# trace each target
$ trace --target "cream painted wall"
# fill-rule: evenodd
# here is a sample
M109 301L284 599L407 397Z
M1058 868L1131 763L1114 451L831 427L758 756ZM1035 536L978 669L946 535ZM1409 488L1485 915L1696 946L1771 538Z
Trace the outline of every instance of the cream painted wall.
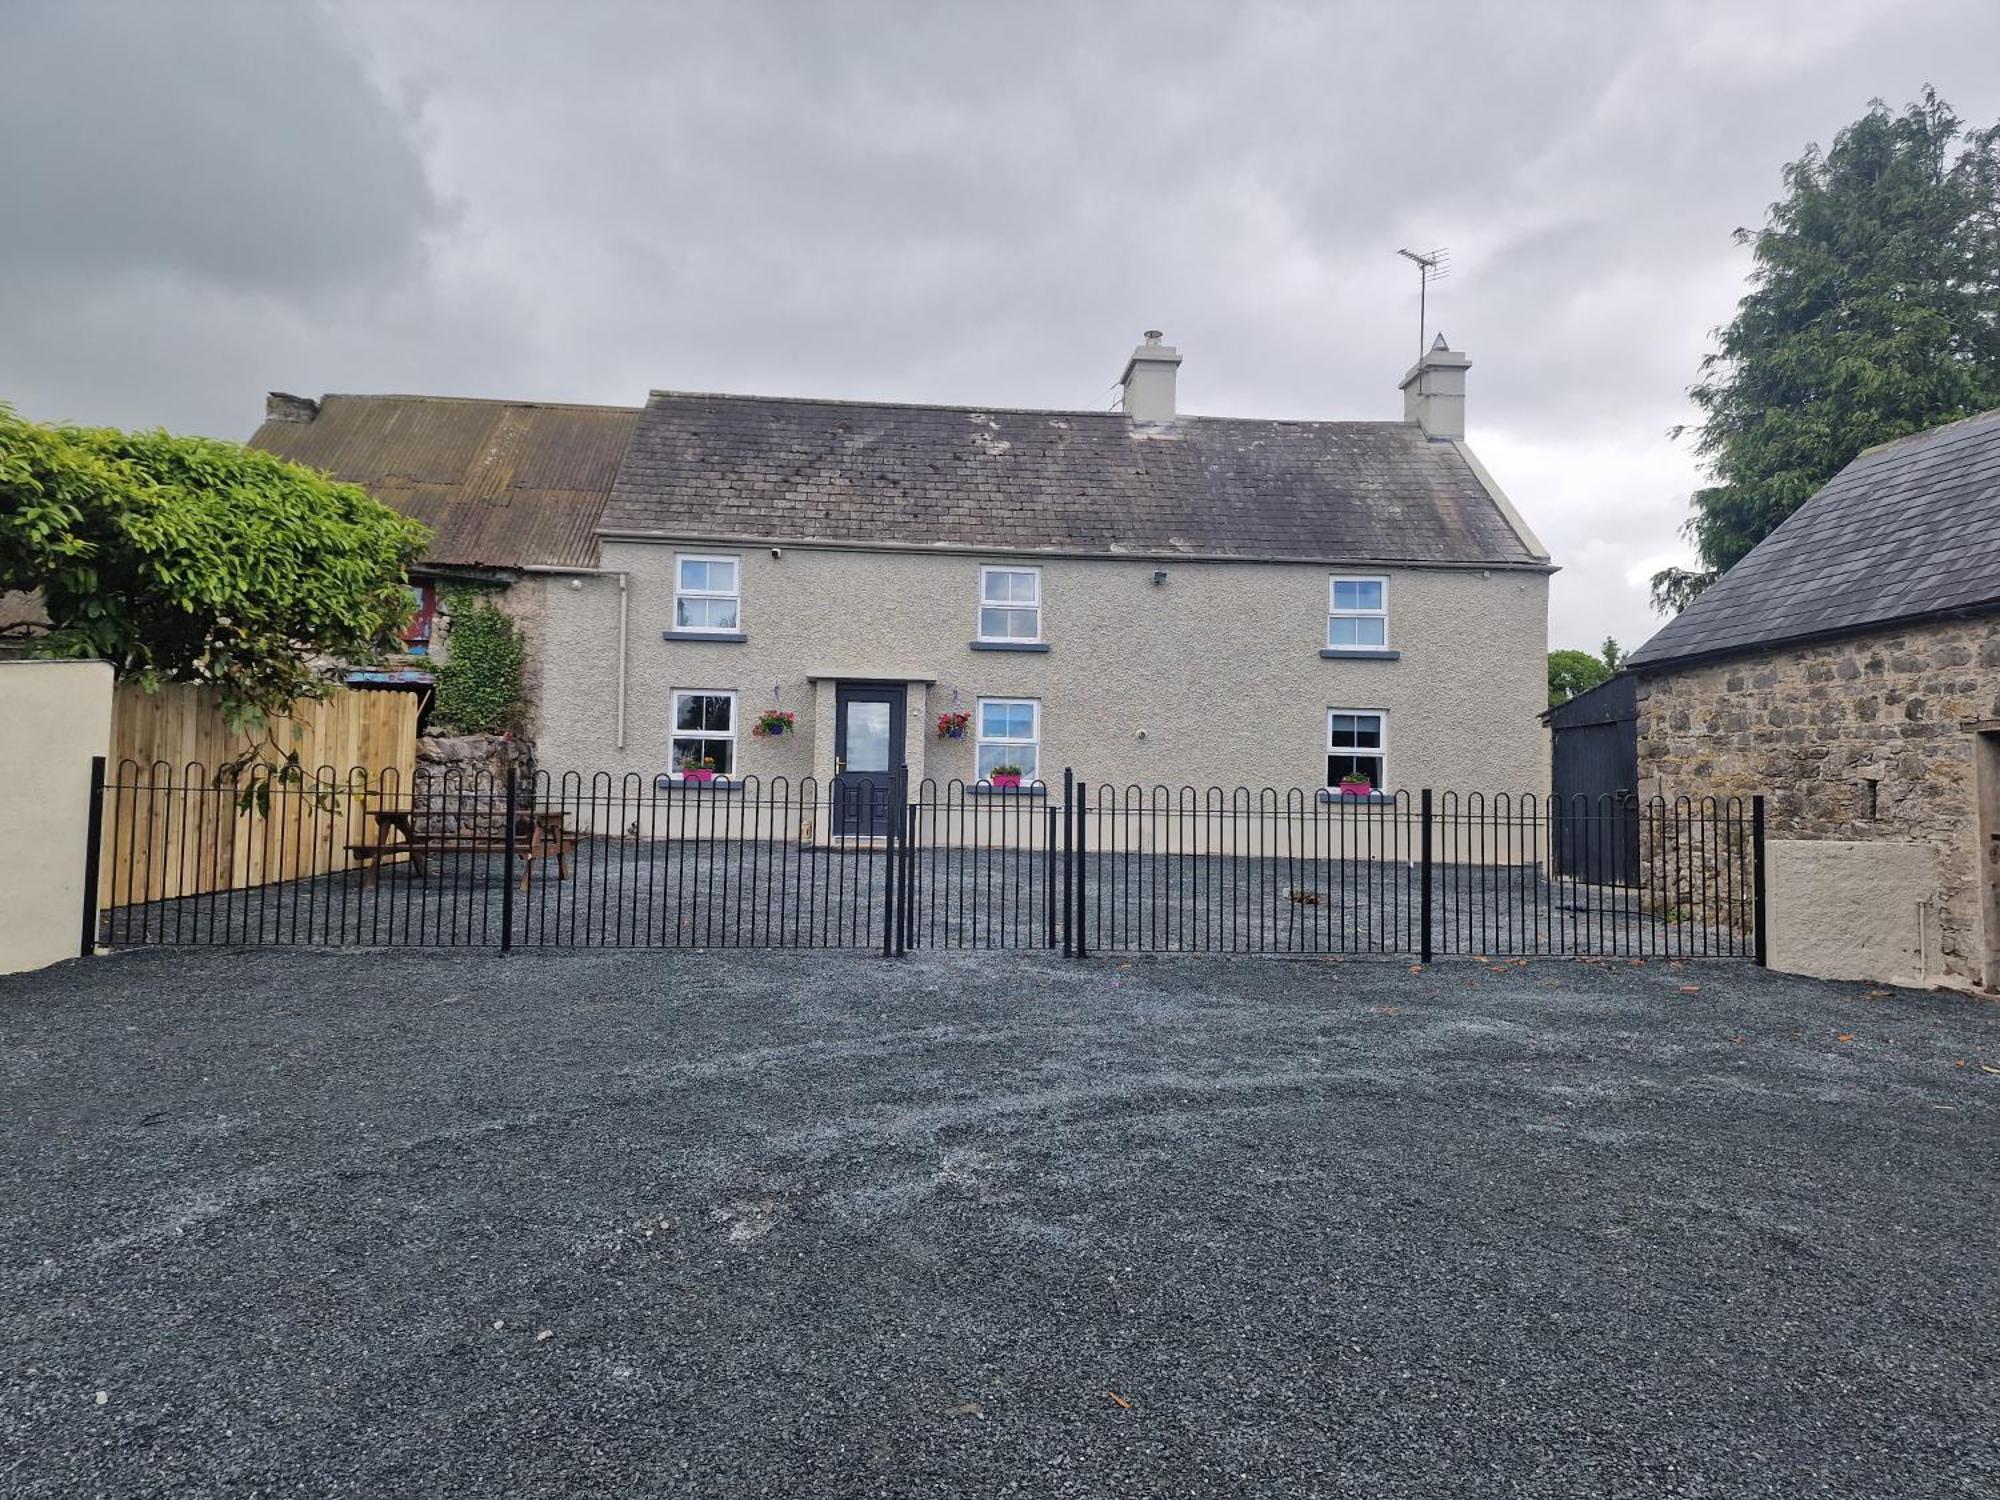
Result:
M1546 573L1525 570L1371 569L1389 578L1390 641L1401 661L1324 660L1329 566L856 551L788 545L776 559L767 548L691 544L682 550L741 557L743 644L662 640L673 616L673 545L605 542L601 570L627 574L629 591L628 745L614 748L619 580L600 575L550 587L543 627L538 759L547 770L654 774L667 768L669 693L676 688L738 692L740 774L828 777L833 767L829 693L817 693L811 677L934 679L911 687L909 761L913 776L973 777L974 744L928 738L938 713L984 696L1037 697L1043 704L1041 774L1053 783L1067 764L1093 781L1311 787L1323 781L1328 708L1384 709L1388 716L1388 783L1393 786L1545 792L1548 772L1546 733L1536 717L1546 700ZM974 651L980 562L1033 563L1042 568L1046 654ZM754 713L771 705L774 684L782 706L799 714L798 737L759 741L747 733Z
M19 972L78 956L81 940L91 758L110 751L113 673L103 662L0 661L0 827L5 827L12 856L0 863L0 972Z
M1768 961L1774 970L1826 979L1866 980L1927 987L1945 977L1939 957L1935 902L1942 851L1930 843L1883 840L1770 840L1767 845Z

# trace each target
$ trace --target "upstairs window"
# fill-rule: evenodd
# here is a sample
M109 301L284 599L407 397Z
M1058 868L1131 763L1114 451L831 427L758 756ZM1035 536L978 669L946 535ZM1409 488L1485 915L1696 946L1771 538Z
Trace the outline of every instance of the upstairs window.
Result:
M677 778L686 770L712 769L717 776L733 776L736 741L736 693L727 691L677 690L672 695L670 760L672 771Z
M1386 579L1381 577L1353 577L1335 576L1330 581L1328 647L1334 649L1374 649L1387 647Z
M976 776L982 780L989 779L997 768L1016 768L1026 783L1039 779L1039 702L1032 700L980 699L977 705L977 743Z
M405 628L403 637L406 655L429 655L438 603L435 584L430 580L410 584L409 589L414 607L411 620Z
M981 591L977 638L983 642L1010 642L1035 643L1040 641L1040 569L982 566L980 573Z
M740 630L739 564L736 557L681 555L676 559L675 629L687 631L735 632Z
M1385 789L1386 761L1386 713L1379 711L1333 709L1329 711L1326 787L1337 788L1344 777L1357 774L1366 778L1371 788L1378 791Z

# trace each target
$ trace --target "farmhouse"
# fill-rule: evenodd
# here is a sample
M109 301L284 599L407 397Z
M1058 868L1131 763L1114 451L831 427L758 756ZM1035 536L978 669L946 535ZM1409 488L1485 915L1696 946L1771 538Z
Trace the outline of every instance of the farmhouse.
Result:
M599 571L551 591L545 611L539 753L543 767L675 781L712 763L722 785L749 777L830 780L908 767L913 779L981 781L1018 767L1026 796L1070 766L1097 783L1319 788L1359 775L1375 787L1545 788L1546 551L1464 443L1466 358L1438 341L1403 379L1403 421L1276 421L1186 415L1175 398L1180 354L1151 332L1125 363L1117 411L1021 410L655 392L638 418L597 531ZM765 713L793 715L785 734L754 734Z
M1772 964L1815 975L2000 988L2000 410L1866 451L1629 659L1637 678L1637 772L1642 796L1768 795Z

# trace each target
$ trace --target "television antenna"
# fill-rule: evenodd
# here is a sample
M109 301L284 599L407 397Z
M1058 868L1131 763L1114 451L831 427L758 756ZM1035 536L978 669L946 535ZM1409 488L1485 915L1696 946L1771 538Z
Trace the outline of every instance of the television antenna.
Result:
M1426 252L1418 252L1404 247L1395 252L1415 264L1420 272L1420 321L1419 360L1425 352L1427 331L1427 291L1430 284L1449 275L1449 250L1444 247L1438 247Z

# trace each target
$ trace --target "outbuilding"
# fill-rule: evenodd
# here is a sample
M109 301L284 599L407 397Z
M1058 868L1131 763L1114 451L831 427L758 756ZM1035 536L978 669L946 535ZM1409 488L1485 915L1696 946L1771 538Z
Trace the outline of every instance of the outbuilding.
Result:
M1636 681L1636 755L1641 797L1767 794L1771 963L1818 976L2000 989L2000 409L1865 451L1629 659Z

